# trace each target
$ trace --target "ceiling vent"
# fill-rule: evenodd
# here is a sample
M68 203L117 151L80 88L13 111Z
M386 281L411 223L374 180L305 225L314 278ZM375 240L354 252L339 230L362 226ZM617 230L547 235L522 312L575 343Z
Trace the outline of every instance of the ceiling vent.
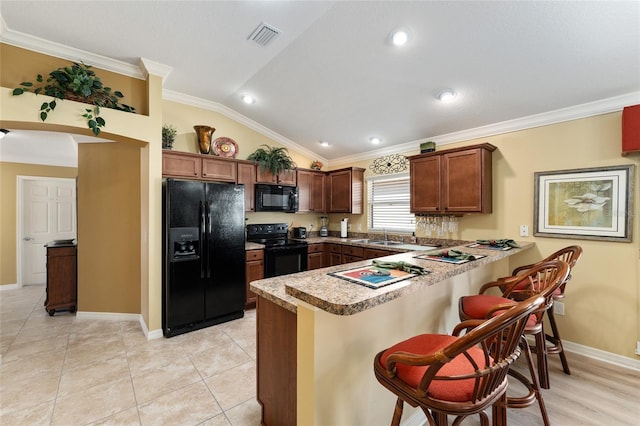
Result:
M268 46L281 32L280 30L266 23L262 22L251 34L248 38L248 40L251 40L262 46Z

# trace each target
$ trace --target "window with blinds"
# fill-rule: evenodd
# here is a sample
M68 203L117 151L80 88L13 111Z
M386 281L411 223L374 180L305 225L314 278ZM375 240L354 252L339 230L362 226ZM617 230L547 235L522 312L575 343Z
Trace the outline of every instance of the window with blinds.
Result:
M370 178L367 183L368 189L368 202L369 222L368 227L372 230L380 230L384 229L392 231L411 232L415 232L415 218L414 214L410 213L410 179L408 174Z

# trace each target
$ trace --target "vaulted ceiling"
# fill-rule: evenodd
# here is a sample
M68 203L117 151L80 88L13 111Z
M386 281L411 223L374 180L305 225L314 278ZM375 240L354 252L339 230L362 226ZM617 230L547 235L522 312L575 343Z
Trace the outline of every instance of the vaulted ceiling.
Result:
M330 160L355 158L366 153L418 145L419 141L446 139L446 135L612 99L614 105L640 101L640 1L511 1L507 2L485 1L204 1L122 2L18 1L2 0L0 10L6 33L35 37L137 66L141 57L172 67L163 85L168 94L191 96L217 103L258 123L322 158ZM248 38L262 22L280 32L265 47ZM409 33L408 43L398 47L389 42L391 32L401 27ZM458 93L453 102L441 103L435 96L446 87ZM250 93L256 102L246 105L240 97ZM381 138L379 145L371 145L371 136Z

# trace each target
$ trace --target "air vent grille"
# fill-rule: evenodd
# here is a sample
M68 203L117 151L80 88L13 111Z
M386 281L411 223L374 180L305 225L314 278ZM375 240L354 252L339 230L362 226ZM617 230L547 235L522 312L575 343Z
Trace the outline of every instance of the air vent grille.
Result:
M251 40L262 46L266 46L270 44L281 32L280 30L266 23L262 22L251 34L248 38L248 40Z

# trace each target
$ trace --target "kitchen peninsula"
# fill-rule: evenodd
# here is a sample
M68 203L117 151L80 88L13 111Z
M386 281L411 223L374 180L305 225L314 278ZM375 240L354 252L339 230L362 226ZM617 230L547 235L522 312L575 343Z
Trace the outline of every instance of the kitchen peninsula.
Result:
M250 288L258 295L257 312L257 343L258 399L262 407L262 424L267 425L389 425L396 398L378 384L373 373L372 365L375 354L397 342L420 333L449 333L458 322L457 303L460 296L476 293L481 285L499 276L507 275L517 262L517 254L534 247L530 242L519 247L504 251L459 246L453 248L485 257L458 265L415 258L429 252L409 252L386 256L383 260L408 262L425 268L431 272L376 289L372 289L328 274L372 264L368 260L251 282ZM406 419L417 411L406 406ZM512 255L516 260L510 264Z

